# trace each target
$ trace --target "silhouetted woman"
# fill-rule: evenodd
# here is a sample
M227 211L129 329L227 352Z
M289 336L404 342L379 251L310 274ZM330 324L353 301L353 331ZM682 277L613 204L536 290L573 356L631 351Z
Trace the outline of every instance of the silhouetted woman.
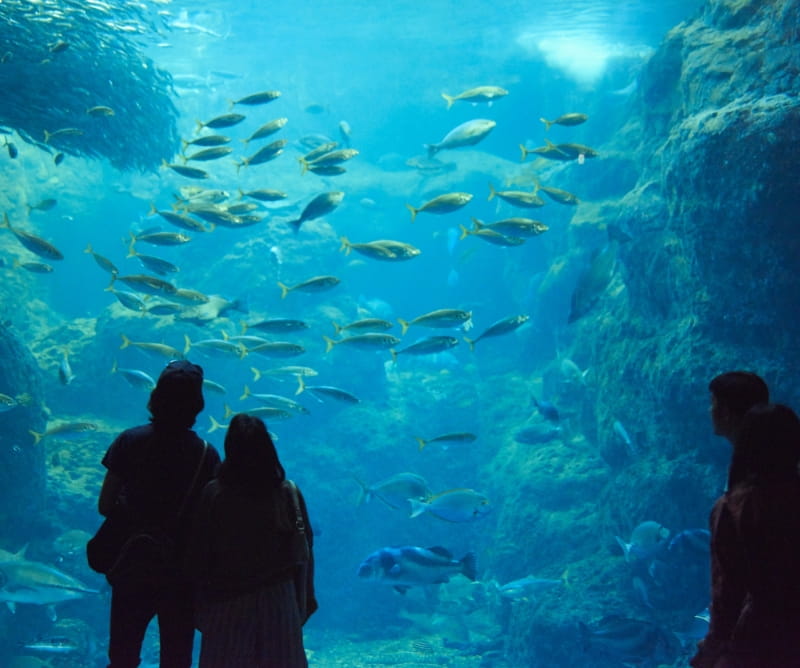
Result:
M729 490L717 503L711 517L712 598L710 630L690 664L696 668L783 668L800 665L800 477L797 472L800 461L800 420L790 408L777 404L760 404L747 411L735 442L729 476Z
M302 626L316 607L313 591L313 559L310 555L312 537L304 501L298 490L297 498L309 545L308 577L302 583L308 590L302 604L308 603L307 612L301 616L295 580L298 557L296 553L297 527L296 506L273 442L262 420L245 414L232 417L225 439L225 457L216 479L206 486L199 504L191 542L191 568L198 584L197 625L202 634L200 668L304 668L307 664L303 643Z
M204 408L202 367L184 360L170 362L162 372L149 398L150 423L125 430L111 444L102 462L107 469L98 502L99 512L130 529L129 533L161 526L182 551L188 538L192 515L190 508L204 486L214 475L221 459L216 450L199 438L191 428L197 416ZM134 668L139 665L141 648L147 626L154 616L158 617L160 637L160 668L191 668L194 631L191 581L181 569L183 559L176 559L175 569L165 578L150 581L146 566L142 573L133 573L112 584L109 653L109 668Z

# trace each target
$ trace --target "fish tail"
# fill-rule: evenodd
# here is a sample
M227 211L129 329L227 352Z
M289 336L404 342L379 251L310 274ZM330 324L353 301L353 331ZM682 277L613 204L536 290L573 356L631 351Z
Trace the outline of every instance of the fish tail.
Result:
M334 328L336 335L340 335L343 328L343 327L339 325L334 321L330 322Z
M439 147L435 144L423 144L423 147L426 149L428 154L428 158L433 158L437 151L438 153Z
M298 382L298 389L295 391L295 395L298 395L302 393L306 388L305 382L303 377L302 374L297 374Z
M528 150L523 143L519 145L521 152L521 162L525 162L528 152Z
M455 96L450 96L445 93L441 93L442 97L447 101L447 109L449 110L452 106L455 100Z
M254 382L258 381L261 377L261 373L260 370L255 367L251 367L251 371L253 372L254 378Z
M553 121L550 121L544 118L545 117L540 117L540 121L545 124L545 130L548 131L553 123Z
M49 144L50 139L53 135L49 131L45 130L44 131L44 142L45 144Z
M308 162L305 158L301 157L297 159L301 166L301 175L305 174L308 169L309 162L308 164Z
M198 120L196 121L197 127L196 132L200 132L205 126L205 125L202 121Z
M5 213L4 211L2 223L0 223L0 227L5 228L11 229L11 224L6 211Z
M299 218L294 220L288 221L289 225L291 225L295 234L297 234L298 233L302 223L302 220L303 219Z
M626 561L630 560L629 559L630 549L631 546L619 537L619 536L615 536L616 541L622 550Z
M406 204L406 206L409 210L411 214L411 222L413 223L419 210L409 204Z
M184 334L185 345L184 348L183 352L184 356L187 355L191 348L191 341L188 335Z
M533 194L536 195L541 188L541 183L537 176L533 175L534 187Z
M345 255L349 255L351 251L352 245L348 238L345 236L340 237L341 245L339 250L345 252Z
M408 499L411 506L411 512L409 516L411 518L417 517L425 512L427 508L427 504L417 499L412 498Z
M459 237L459 241L464 239L471 234L468 228L462 224L459 224L460 230L461 228L461 233Z
M281 291L281 299L284 299L288 294L290 290L290 288L281 282L278 282L278 286L280 287Z
M211 433L217 430L222 428L222 426L213 416L209 416L212 425L208 433Z
M89 242L83 252L86 253L90 254L94 251L93 250L91 243Z
M496 194L496 191L492 183L490 181L489 186L489 195L487 199L489 201L493 199Z
M401 335L405 335L407 331L411 324L407 321L402 319L398 319L398 321L402 328Z
M228 419L234 412L227 403L225 404L224 405L224 419Z
M120 334L123 341L122 346L121 344L120 349L124 349L131 345L132 341L124 334Z
M336 345L336 341L335 341L329 337L325 336L323 336L323 338L326 342L326 348L325 353L330 352L335 345Z
M251 394L248 385L245 385L244 388L243 393L239 398L239 400L243 400L247 398Z
M236 103L234 100L230 99L228 101L229 107L229 111L232 110Z
M414 437L417 442L418 442L419 446L419 451L422 451L426 445L427 441L420 437Z
M116 359L117 358L115 358L112 365L111 372L112 374L117 372L118 370L118 363Z
M147 215L150 216L155 215L158 213L157 208L155 204L155 202L151 201L150 203L150 207Z
M470 351L474 351L474 346L477 341L476 339L474 340L467 337L463 337L465 342L469 345L470 349Z
M34 437L34 445L38 444L42 439L44 437L44 433L40 433L32 430L28 430L30 434Z
M474 582L477 578L477 559L474 552L468 552L460 561L462 568L462 574L470 580Z
M390 351L392 358L393 363L397 364L398 353L394 349L390 349Z
M361 505L370 501L372 497L371 489L363 482L357 476L353 475L353 479L354 478L361 488L358 500L357 501L357 505Z
M473 228L475 231L479 231L485 227L485 225L483 222L476 218L472 217L471 219L473 223Z

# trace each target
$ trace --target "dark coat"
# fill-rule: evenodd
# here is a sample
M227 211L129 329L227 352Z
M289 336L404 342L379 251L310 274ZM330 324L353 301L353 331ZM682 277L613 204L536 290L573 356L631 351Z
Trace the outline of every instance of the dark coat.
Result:
M690 664L696 668L783 668L800 665L800 477L792 470L786 475L746 479L718 499L710 516L712 594L710 630Z

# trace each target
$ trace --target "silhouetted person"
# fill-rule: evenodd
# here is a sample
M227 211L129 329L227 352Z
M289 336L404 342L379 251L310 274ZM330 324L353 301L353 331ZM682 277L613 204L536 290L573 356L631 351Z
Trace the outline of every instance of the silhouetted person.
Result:
M308 572L302 583L308 591L302 602L308 602L307 614L301 615L295 583L297 524L296 506L273 442L262 420L252 416L240 413L232 418L225 439L225 457L216 479L206 485L199 503L190 545L191 568L198 584L197 623L202 634L200 668L305 668L307 662L303 645L302 626L316 607L313 590L313 558L310 554L312 535L303 498L297 491L298 504L309 543Z
M132 531L153 527L165 527L181 550L188 538L192 512L183 512L181 522L174 522L181 507L189 508L207 482L213 477L220 462L219 454L191 430L197 415L204 409L202 368L187 361L171 361L162 372L149 398L150 423L124 431L113 442L102 461L107 470L99 498L99 512L106 517L113 517L130 524ZM160 668L191 668L194 630L191 581L180 569L182 558L168 581L151 582L119 582L112 585L109 654L109 668L133 668L139 665L142 644L147 626L154 616L158 617L160 637ZM195 493L189 493L193 481Z
M728 490L716 503L711 515L712 602L710 630L691 663L695 668L783 668L800 665L800 482L797 472L800 459L800 421L790 408L763 403L768 393L762 380L756 376L722 374L722 397L714 391L716 379L712 382L712 415L716 432L731 439L734 445L728 480ZM746 405L745 395L757 403L741 417L731 419L723 395L739 382L745 392L738 395L738 411Z

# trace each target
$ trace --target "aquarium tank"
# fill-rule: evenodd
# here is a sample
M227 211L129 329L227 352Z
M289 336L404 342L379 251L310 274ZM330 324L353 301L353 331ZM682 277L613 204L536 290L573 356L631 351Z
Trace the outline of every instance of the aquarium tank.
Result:
M798 184L800 180L800 3L796 0L500 0L360 1L4 0L0 4L0 277L0 666L97 667L106 665L110 587L86 564L85 545L102 520L96 509L105 452L121 430L146 422L149 391L167 361L183 357L205 368L205 406L194 429L220 451L232 413L263 415L288 474L303 490L315 536L317 611L303 630L311 666L447 666L467 668L685 666L708 625L709 579L708 513L725 486L730 447L713 433L708 415L708 381L722 371L745 368L765 377L776 400L800 407ZM401 580L372 566L386 556L425 564ZM145 639L141 665L158 666L158 633L153 623Z

